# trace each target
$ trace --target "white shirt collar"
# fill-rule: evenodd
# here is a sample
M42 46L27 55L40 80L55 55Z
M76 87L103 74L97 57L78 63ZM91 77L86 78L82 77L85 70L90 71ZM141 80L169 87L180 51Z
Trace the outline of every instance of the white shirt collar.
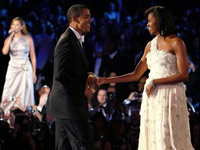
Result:
M106 107L107 106L107 102L103 103L105 104L100 104L100 106Z
M84 35L80 35L76 30L71 27L69 27L74 33L75 34L77 38L80 42L82 44L83 41L84 43Z
M107 103L103 104L103 107L106 107L107 105Z

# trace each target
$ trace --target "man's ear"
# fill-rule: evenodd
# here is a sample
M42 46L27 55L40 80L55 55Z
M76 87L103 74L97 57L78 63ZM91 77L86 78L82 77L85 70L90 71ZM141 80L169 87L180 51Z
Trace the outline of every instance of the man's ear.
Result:
M78 23L79 23L78 17L74 15L73 17L72 15L72 21Z

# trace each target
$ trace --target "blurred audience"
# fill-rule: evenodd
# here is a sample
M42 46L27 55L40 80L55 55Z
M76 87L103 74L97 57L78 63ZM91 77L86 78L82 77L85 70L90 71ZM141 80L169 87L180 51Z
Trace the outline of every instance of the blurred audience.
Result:
M200 70L199 72L200 60L200 43L200 30L199 26L200 20L200 6L199 2L189 3L170 0L176 4L172 5L163 1L135 1L134 7L131 0L126 1L120 0L115 1L111 0L93 1L90 0L86 1L75 1L77 2L84 3L90 7L93 15L92 17L91 32L85 36L85 41L84 45L90 64L90 71L95 73L98 76L108 76L119 75L130 72L135 66L139 60L145 45L152 38L148 33L146 29L146 23L144 19L143 9L158 3L169 7L174 11L175 19L177 26L178 35L183 39L186 44L189 58L190 72L190 76L188 82L186 82L186 91L188 99L188 109L190 116L191 135L193 146L198 150L200 141L198 134L199 130ZM55 128L55 119L45 113L47 99L52 82L53 62L53 56L55 44L61 33L65 30L68 23L66 20L66 8L70 6L74 2L49 0L41 1L32 1L22 0L18 1L10 0L0 0L0 46L2 49L4 39L8 36L9 24L12 18L19 16L24 18L31 36L34 40L37 60L37 82L35 85L35 105L28 107L21 107L21 103L19 98L10 97L5 103L1 103L0 112L0 149L23 149L50 150L54 148ZM101 89L97 90L90 104L92 115L90 119L91 125L94 128L95 150L110 149L129 149L136 150L138 142L140 115L139 117L141 95L146 77L143 77L138 83L124 84L113 84L107 85ZM0 54L0 95L1 97L9 56L4 56ZM175 6L180 6L180 10L175 9ZM20 143L25 144L23 148ZM104 108L101 111L100 106Z

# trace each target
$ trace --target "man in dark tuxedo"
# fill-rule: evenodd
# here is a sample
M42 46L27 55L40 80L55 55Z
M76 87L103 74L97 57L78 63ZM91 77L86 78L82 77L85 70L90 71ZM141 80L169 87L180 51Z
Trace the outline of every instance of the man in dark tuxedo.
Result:
M67 14L67 18L69 22L69 26L66 30L61 36L56 45L54 55L54 74L53 83L47 104L47 113L54 116L56 119L56 141L55 145L57 150L64 150L68 149L79 150L93 150L93 139L90 130L88 119L88 104L87 99L91 98L93 93L91 89L86 87L86 82L88 78L88 69L89 65L83 48L82 43L84 39L84 33L90 32L90 25L92 21L89 9L85 5L79 4L75 4L69 8Z

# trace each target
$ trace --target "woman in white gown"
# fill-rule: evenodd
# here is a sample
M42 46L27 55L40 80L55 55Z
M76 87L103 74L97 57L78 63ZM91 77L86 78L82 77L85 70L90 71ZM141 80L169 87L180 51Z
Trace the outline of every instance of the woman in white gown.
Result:
M145 14L148 22L147 26L151 35L155 35L152 41L147 44L145 48L144 53L134 72L117 77L101 78L97 79L99 85L112 82L117 82L115 83L123 82L138 81L147 69L151 70L145 85L143 94L140 115L141 114L139 143L138 150L193 150L191 142L188 112L184 86L182 83L188 79L188 62L186 48L185 44L180 38L176 36L176 30L172 15L169 10L161 6L155 6L146 10Z
M10 59L7 70L5 82L4 86L1 101L2 99L1 106L3 106L7 100L11 97L20 97L22 101L21 102L22 106L32 106L34 103L34 90L33 85L36 81L36 59L35 54L34 43L32 38L29 34L27 30L26 25L23 19L19 17L17 17L12 20L9 32L9 36L5 39L3 48L2 49L2 53L6 56L9 52L10 58ZM29 56L30 55L31 62L30 63Z

